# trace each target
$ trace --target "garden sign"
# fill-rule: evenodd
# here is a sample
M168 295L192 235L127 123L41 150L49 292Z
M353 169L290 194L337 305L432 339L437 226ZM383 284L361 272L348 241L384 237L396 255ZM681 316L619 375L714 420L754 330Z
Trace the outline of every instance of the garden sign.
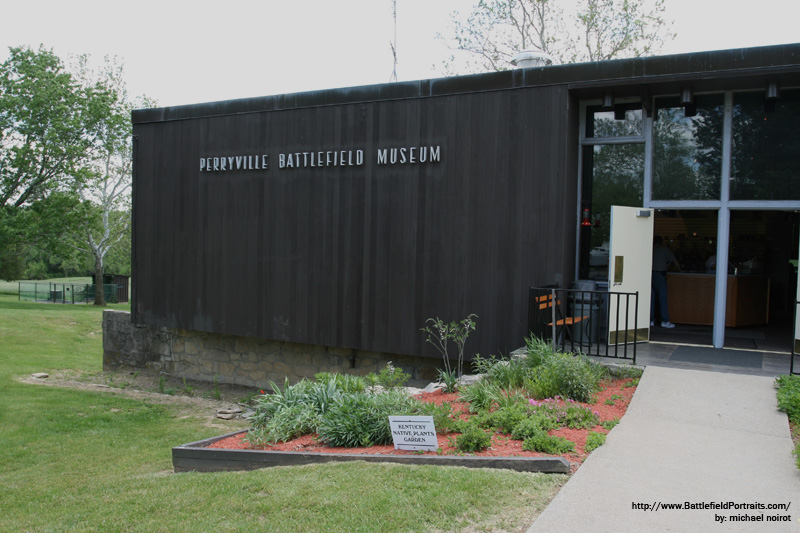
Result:
M432 416L389 416L390 426L395 450L429 450L434 451L439 448L434 424Z

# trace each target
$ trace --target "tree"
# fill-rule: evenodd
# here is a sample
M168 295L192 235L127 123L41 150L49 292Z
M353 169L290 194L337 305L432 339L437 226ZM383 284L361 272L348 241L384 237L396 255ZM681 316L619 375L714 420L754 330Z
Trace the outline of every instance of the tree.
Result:
M76 76L84 86L102 86L112 96L111 103L93 144L92 157L86 171L87 178L78 185L77 191L82 201L81 215L73 229L74 238L73 245L76 249L91 256L94 262L95 296L94 305L106 306L103 283L106 256L129 235L131 221L130 194L132 175L132 130L130 114L134 106L129 100L123 76L123 66L115 60L106 59L104 66L98 73L88 67L88 58L84 56L77 59ZM150 100L142 99L139 104L145 106L154 105Z
M109 110L113 95L102 85L81 86L66 69L61 60L50 51L41 48L36 52L27 47L11 47L9 57L0 67L0 238L0 276L6 279L17 279L21 271L21 259L29 246L59 246L64 232L75 213L78 186L87 178L86 165Z
M575 11L568 13L559 7L556 0L480 0L465 20L458 12L452 14L453 34L449 42L458 55L454 54L444 64L447 73L496 71L510 69L510 59L522 50L538 49L550 55L556 63L568 63L650 55L658 51L665 40L674 38L664 18L665 0L580 0Z

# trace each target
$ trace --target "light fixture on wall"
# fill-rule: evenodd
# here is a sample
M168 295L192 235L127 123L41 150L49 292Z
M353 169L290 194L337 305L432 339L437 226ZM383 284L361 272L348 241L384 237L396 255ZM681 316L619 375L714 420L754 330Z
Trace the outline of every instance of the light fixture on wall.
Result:
M765 98L768 100L776 100L780 97L778 84L775 82L771 82L767 85Z
M765 95L764 108L765 112L773 112L775 109L776 103L780 97L780 94L778 84L775 82L769 82L767 85Z
M692 88L681 88L680 100L680 104L684 107L684 116L688 118L696 115L697 109L696 104L694 100Z
M614 109L614 100L612 92L605 92L603 95L603 100L602 107L604 111L610 111Z

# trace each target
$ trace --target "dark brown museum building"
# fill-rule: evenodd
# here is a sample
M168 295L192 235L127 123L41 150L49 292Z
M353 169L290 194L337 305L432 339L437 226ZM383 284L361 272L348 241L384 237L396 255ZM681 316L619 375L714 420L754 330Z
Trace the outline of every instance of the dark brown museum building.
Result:
M134 111L133 323L240 339L287 342L333 349L414 356L435 356L419 330L430 316L456 321L474 312L479 317L467 349L472 354L504 354L524 344L528 329L528 287L555 284L567 288L576 280L592 280L613 291L622 277L610 271L625 265L625 290L640 291L640 328L648 324L652 234L661 236L681 261L682 272L669 273L670 319L679 326L673 332L651 327L650 337L691 334L710 346L736 346L747 328L779 331L788 352L794 330L800 213L800 44L548 67ZM629 234L646 213L648 226ZM612 205L636 209L612 213Z

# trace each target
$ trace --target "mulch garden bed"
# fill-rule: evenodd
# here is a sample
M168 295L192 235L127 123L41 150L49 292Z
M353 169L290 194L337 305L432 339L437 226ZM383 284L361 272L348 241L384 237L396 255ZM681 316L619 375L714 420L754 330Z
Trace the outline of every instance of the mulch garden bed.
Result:
M410 463L416 458L461 458L468 459L466 466L476 466L481 464L480 458L484 458L486 466L500 465L505 468L526 459L528 463L543 465L542 471L555 471L564 470L574 472L589 455L585 450L588 432L609 433L600 425L587 429L575 429L565 428L548 431L550 435L563 437L575 443L575 452L561 456L563 468L550 461L556 458L542 453L523 450L521 440L512 439L510 435L494 433L490 447L483 451L465 454L455 448L455 434L437 434L440 451L432 452L397 450L391 445L350 448L327 446L317 441L315 435L306 435L286 442L253 448L245 439L246 431L173 448L173 457L176 471L191 470L209 470L202 467L202 449L208 450L206 457L213 462L212 457L219 457L224 464L226 457L238 457L231 463L211 470L232 470L256 468L282 463L278 460L273 460L274 454L287 456L289 461L314 462L315 455L321 460L329 461L338 458L352 459L361 458L380 458L400 460L405 455ZM603 381L601 391L594 396L596 402L580 404L596 412L601 422L623 418L636 388L628 378ZM449 402L464 420L469 417L466 403L458 401L458 393L445 394L441 390L431 393L424 393L416 397L423 401L436 403ZM237 467L237 462L248 463L243 454L226 454L225 452L261 452L260 457L269 454L268 464ZM175 463L176 451L194 450L193 459ZM513 459L507 463L499 459ZM546 459L539 462L535 458Z

